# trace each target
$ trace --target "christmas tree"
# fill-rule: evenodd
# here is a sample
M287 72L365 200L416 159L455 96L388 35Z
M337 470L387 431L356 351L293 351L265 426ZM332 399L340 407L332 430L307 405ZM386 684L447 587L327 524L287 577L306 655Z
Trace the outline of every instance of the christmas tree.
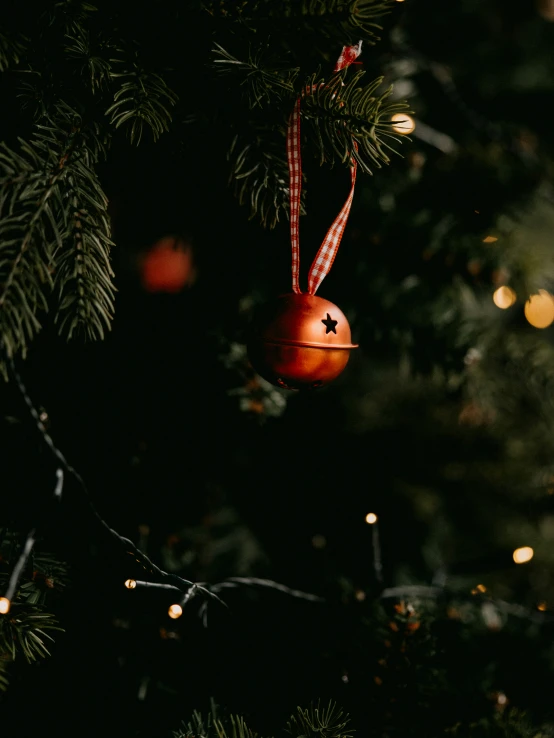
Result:
M250 738L261 736L516 736L553 736L554 513L554 333L553 171L554 147L548 109L554 83L554 5L548 0L441 3L430 0L165 1L143 9L122 0L5 3L0 7L0 283L2 504L0 515L0 727L8 735ZM311 304L316 290L326 307L317 343L261 339L252 328L277 297L286 293ZM268 361L320 351L331 382L312 375L299 392ZM329 356L339 351L339 372L329 372ZM322 279L309 264L327 259Z

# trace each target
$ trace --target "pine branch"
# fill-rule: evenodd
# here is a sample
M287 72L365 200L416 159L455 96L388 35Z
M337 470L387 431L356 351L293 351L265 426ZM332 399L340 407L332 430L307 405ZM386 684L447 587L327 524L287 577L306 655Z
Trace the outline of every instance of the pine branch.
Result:
M94 338L103 336L113 313L113 288L110 282L112 274L108 260L108 252L111 245L106 209L107 201L99 186L92 165L105 150L96 128L86 128L77 114L66 105L58 104L55 117L46 123L37 125L35 135L30 142L21 141L19 153L2 144L0 149L0 329L8 357L20 350L24 355L28 344L41 327L37 314L47 310L47 295L53 286L52 272L57 266L56 283L61 299L60 312L56 318L62 332L67 331L70 337L77 328L82 327L87 335ZM76 238L76 213L80 214L80 240ZM76 287L76 296L66 293Z
M344 164L355 158L362 170L370 174L373 167L379 168L390 161L387 151L397 153L386 141L390 140L400 143L402 138L391 133L391 116L398 111L407 112L407 106L404 102L385 104L392 91L392 85L380 94L379 90L384 78L377 78L365 86L360 83L365 73L363 70L357 71L346 84L347 69L333 76L328 83L314 74L304 87L301 111L302 119L309 123L311 130L310 140L314 140L319 150L320 163L339 161Z
M194 712L191 720L187 722L183 721L181 730L173 731L173 738L258 738L258 734L250 729L246 724L243 717L235 715L231 715L227 718L223 719L218 718L215 705L212 705L212 712L205 718L197 711Z
M45 640L54 641L47 631L63 631L52 614L43 612L39 607L14 603L12 610L9 615L0 617L0 657L7 657L14 661L19 653L30 663L50 655Z
M90 31L75 22L65 35L66 42L65 51L68 58L80 64L82 77L89 79L93 94L105 89L110 82L112 70L112 64L109 57L115 52L122 51L116 45L109 42L103 42L98 39L92 40Z
M22 54L25 50L25 39L19 35L0 33L0 73L5 71L13 64L17 64L20 60Z
M62 590L67 586L69 581L68 568L66 563L56 558L52 553L32 551L30 565L25 568L26 572L24 581L19 582L16 589L18 601L31 605L44 605L45 601L49 595ZM8 565L4 571L0 570L0 593L5 594L10 578L11 559L14 550L21 548L21 534L14 531L5 531L0 546L0 563Z
M0 656L0 692L6 691L9 683L7 673L7 661Z
M251 218L258 216L265 227L274 228L282 213L288 216L289 202L289 177L284 134L261 127L247 135L236 135L233 140L227 157L230 162L230 182L240 203L250 205ZM302 213L306 212L302 206Z
M177 101L177 95L171 90L160 76L154 73L135 68L132 72L111 73L111 79L122 79L122 85L114 94L114 103L105 111L111 124L118 128L125 124L129 125L129 136L131 143L139 144L146 126L150 128L155 142L163 132L168 130L172 119L170 109Z
M217 719L214 722L214 726L216 730L218 738L257 738L258 734L250 729L246 724L243 717L231 715L225 725L221 720Z
M58 294L59 304L55 319L60 331L70 339L77 333L81 332L90 340L104 337L113 317L115 290L111 279L114 275L110 262L110 251L113 244L110 237L111 229L107 209L108 202L85 150L83 156L72 166L67 178L65 195L71 208L66 230L62 236L63 246L54 252L55 288Z
M355 36L363 36L366 43L373 43L378 40L377 32L382 29L376 20L389 12L393 4L392 0L299 0L285 0L276 5L263 0L246 0L238 4L232 0L213 0L202 3L209 15L240 19L242 23L257 28L260 23L266 22L278 27L286 26L294 29L298 34L298 25L302 24L304 30L335 37L344 41Z
M291 717L286 727L286 732L297 738L350 738L355 731L346 727L350 721L349 717L332 701L325 707L321 707L319 700L316 706L311 705L309 709L297 708L297 713Z
M199 711L194 711L191 720L182 722L182 728L177 731L173 731L173 738L216 738L217 734L215 726L216 714L215 707L212 705L212 710L205 719Z
M344 84L347 74L346 70L335 75L327 82L315 75L302 87L301 119L307 123L307 132L303 127L303 138L315 143L319 156L320 164L341 162L348 165L354 157L362 170L368 173L390 162L388 151L396 153L387 141L401 143L401 137L393 134L390 121L393 113L406 110L406 103L385 103L392 91L392 86L380 93L381 77L364 86L361 82L365 72L361 70L353 74L348 83ZM241 204L247 203L250 207L251 217L258 216L264 226L273 228L283 213L289 214L289 179L284 128L279 129L261 125L234 137L228 155L231 165L230 181Z
M11 357L18 349L25 353L27 343L41 327L35 313L47 309L45 287L51 287L50 265L53 238L59 238L59 232L52 211L52 198L64 169L65 162L56 151L47 152L44 162L41 156L45 153L31 143L20 140L21 154L16 153L4 144L0 145L0 324L1 332L6 349Z
M288 67L271 59L267 59L267 49L265 45L250 52L247 61L242 61L232 55L216 42L213 52L217 57L214 61L214 65L218 65L218 71L222 74L234 74L233 84L243 88L250 108L262 107L262 103L270 104L276 100L290 98L294 91L294 81L299 71L297 67Z

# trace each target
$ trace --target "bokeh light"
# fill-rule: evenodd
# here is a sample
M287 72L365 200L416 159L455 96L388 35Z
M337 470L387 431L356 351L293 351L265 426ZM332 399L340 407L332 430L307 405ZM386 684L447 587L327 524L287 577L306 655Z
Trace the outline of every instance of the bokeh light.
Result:
M136 580L131 579L127 579L125 582L125 587L129 589L133 589L136 588L137 584Z
M0 614L6 614L8 613L10 609L11 603L9 599L5 597L0 597Z
M493 294L493 299L494 303L498 308L502 309L506 309L512 306L516 302L517 296L513 289L505 285L503 285L496 290Z
M366 523L371 524L373 524L377 522L377 515L371 512L366 515L365 519Z
M183 611L181 606L178 604L172 604L169 608L168 610L168 614L170 618L175 619L179 618L182 614Z
M516 564L521 564L529 562L534 556L534 550L530 547L526 546L515 549L513 553L513 559Z
M527 321L534 327L542 329L551 325L554 320L554 300L549 292L545 290L539 290L537 294L531 295L525 305L524 311Z
M415 122L412 117L404 113L398 113L391 116L392 127L395 132L403 135L407 135L413 132L415 128Z

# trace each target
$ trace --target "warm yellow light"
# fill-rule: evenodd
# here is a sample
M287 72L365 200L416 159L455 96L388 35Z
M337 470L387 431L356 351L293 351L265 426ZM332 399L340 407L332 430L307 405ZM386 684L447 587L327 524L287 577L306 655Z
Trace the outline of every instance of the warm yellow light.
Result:
M362 590L357 590L355 594L355 596L356 600L360 601L364 601L366 598L366 593Z
M0 597L0 614L6 614L10 611L11 603L9 599L5 597Z
M494 243L498 241L498 238L494 236L487 236L481 241L486 244Z
M365 518L366 523L371 524L373 524L377 522L377 515L374 513L368 513Z
M547 290L539 290L537 294L531 295L524 308L525 317L531 325L537 328L547 328L554 320L554 300Z
M501 309L506 309L512 306L515 302L517 298L515 291L511 288L505 285L498 288L493 294L493 300L495 305Z
M409 134L413 132L415 128L415 122L412 117L406 114L402 113L398 113L391 116L392 127L394 131L403 135Z
M534 550L530 547L526 546L514 550L513 555L513 559L516 564L520 564L525 563L531 560L534 555Z
M129 589L133 589L136 588L137 584L136 580L131 579L127 579L125 582L125 587Z
M479 592L483 593L487 591L487 590L486 586L482 584L478 584L476 588Z
M183 611L181 606L178 604L172 604L169 608L168 610L168 614L170 618L175 619L179 618L182 614Z
M545 601L541 602L537 605L537 609L542 612L546 611L547 609L547 605Z

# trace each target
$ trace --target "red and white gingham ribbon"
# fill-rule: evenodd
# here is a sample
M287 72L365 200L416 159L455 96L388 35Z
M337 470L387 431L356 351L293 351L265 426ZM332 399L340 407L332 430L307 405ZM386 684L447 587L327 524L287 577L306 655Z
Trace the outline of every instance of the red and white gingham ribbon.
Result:
M292 253L292 291L298 294L302 292L299 285L300 254L299 249L299 228L300 202L302 183L300 122L300 109L301 99L299 96L289 119L287 134L287 154L289 173L290 225ZM330 270L335 258L342 238L350 211L353 199L357 168L357 161L352 157L351 164L351 187L349 195L343 207L327 233L311 266L308 277L308 293L314 295L325 277ZM361 43L356 47L344 47L336 67L343 68L353 62L360 52L361 48ZM355 50L348 54L350 49Z
M302 293L299 284L299 267L300 263L299 244L299 222L302 179L301 154L300 127L300 97L299 97L291 114L289 121L287 133L287 154L289 173L290 228L292 251L292 286L294 293Z

